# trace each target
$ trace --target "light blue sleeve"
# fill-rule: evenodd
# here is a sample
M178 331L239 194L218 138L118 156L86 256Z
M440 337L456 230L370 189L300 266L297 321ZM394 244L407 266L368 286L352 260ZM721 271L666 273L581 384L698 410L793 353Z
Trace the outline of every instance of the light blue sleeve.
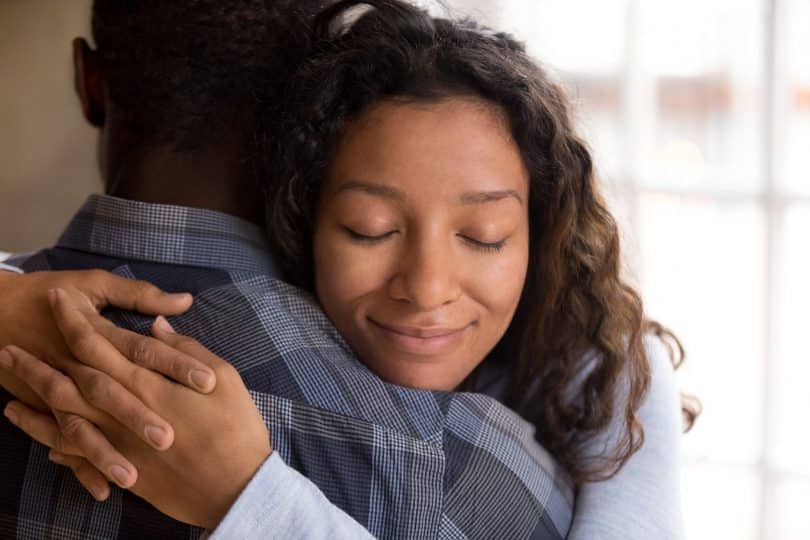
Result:
M311 481L284 463L277 452L273 452L249 483L216 529L203 536L206 540L301 539L373 539L366 529L347 514L332 504Z
M638 412L645 434L644 444L614 477L606 481L584 484L578 492L573 523L568 538L572 540L646 540L654 538L661 540L679 540L684 538L680 487L682 422L680 410L680 399L672 366L666 349L659 339L650 337L645 342L652 370L651 383L647 396ZM584 453L594 457L604 451L621 431L621 422L614 422L606 435L593 441Z
M22 274L25 272L23 270L14 266L6 264L0 262L0 271L7 271Z

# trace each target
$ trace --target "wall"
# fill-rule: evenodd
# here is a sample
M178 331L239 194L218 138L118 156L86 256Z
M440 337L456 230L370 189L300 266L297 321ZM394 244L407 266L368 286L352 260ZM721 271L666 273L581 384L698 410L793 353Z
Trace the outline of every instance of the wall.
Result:
M1 0L0 5L0 87L2 91L0 102L0 251L17 252L34 249L54 242L66 221L89 193L100 187L95 159L96 132L84 123L72 84L71 41L74 36L88 36L90 0Z

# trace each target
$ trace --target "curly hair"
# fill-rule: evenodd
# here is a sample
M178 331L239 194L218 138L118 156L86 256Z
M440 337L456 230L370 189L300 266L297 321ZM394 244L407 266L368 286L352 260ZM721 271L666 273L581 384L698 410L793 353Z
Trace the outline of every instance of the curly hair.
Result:
M308 20L330 1L323 0L171 0L95 0L92 9L92 31L111 100L125 119L129 130L141 139L154 144L166 144L179 150L192 149L204 144L226 142L236 135L252 136L255 130L256 92L257 85L279 84L287 79L288 68L296 64L295 55L306 48L301 33L307 27L300 22Z
M502 340L482 363L507 362L511 380L505 402L536 426L536 437L558 460L578 483L612 476L643 443L643 430L636 413L650 384L650 365L641 338L649 331L675 339L671 333L645 319L640 295L620 277L620 245L616 222L598 192L590 152L573 127L570 106L564 91L526 54L523 45L507 34L493 32L468 19L455 21L431 17L427 12L397 0L344 0L324 10L315 20L313 50L286 87L285 95L267 115L273 120L263 137L267 168L265 189L269 234L289 280L312 291L313 281L312 235L320 188L347 125L382 99L400 102L434 102L461 96L478 98L503 112L530 175L530 229L529 270L515 317ZM583 443L605 429L618 413L623 420L624 434L612 454L591 465L578 459ZM690 425L698 411L684 401L686 421ZM351 25L345 21L362 4L368 8ZM570 400L571 388L587 373L576 400Z

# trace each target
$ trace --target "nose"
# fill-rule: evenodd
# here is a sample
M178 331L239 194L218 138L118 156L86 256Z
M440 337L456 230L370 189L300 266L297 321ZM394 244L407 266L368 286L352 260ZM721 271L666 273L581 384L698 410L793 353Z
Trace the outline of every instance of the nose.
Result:
M390 294L393 299L410 303L422 310L432 310L458 300L461 294L461 287L458 277L459 268L451 245L427 239L421 239L414 242L403 252L398 265L398 270L390 282Z

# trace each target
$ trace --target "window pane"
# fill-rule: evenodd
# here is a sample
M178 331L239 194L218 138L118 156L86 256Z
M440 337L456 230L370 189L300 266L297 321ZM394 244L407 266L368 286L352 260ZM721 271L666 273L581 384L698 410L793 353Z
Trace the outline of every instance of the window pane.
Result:
M512 0L511 4L523 6L523 16L514 20L519 23L518 34L527 40L529 51L545 65L556 71L573 101L578 127L593 151L595 165L600 175L608 181L614 183L626 180L625 162L628 156L627 141L622 125L622 87L627 57L629 0L612 0L596 2L589 0Z
M807 413L810 409L810 392L807 385L810 380L810 356L807 345L810 299L810 204L793 204L785 212L780 249L782 258L776 281L780 284L776 300L777 307L774 319L774 331L776 342L776 353L771 365L774 376L774 409L769 418L773 426L773 459L782 467L810 473L810 432L807 428Z
M764 221L761 209L753 203L724 203L685 199L669 196L645 194L640 199L638 234L641 241L641 283L649 314L674 330L682 340L688 355L679 377L683 388L696 394L703 402L704 412L693 430L684 440L686 453L743 463L754 463L759 456L762 417L761 412L762 392L761 385L764 315Z
M499 30L511 32L527 43L529 51L546 64L564 73L582 75L616 75L622 72L625 59L625 46L627 30L627 9L630 0L498 0L430 0L425 3L433 7L435 12L443 13L442 5L450 7L452 13L469 15Z
M693 540L715 540L720 539L757 540L759 491L760 487L757 476L747 467L720 466L695 464L685 467L683 478L683 501L686 538Z
M517 33L527 40L529 51L544 63L566 74L585 76L616 76L622 73L626 57L628 0L608 0L596 2L588 0L513 0L508 4L521 6L521 17L514 18Z
M781 480L776 485L769 525L773 526L775 530L769 530L769 537L785 540L805 540L810 538L810 512L807 511L810 504L810 479L793 476L782 476Z
M645 185L681 189L697 188L711 190L758 191L763 185L762 118L762 82L764 59L764 2L752 0L741 2L733 0L686 0L675 2L668 0L639 1L641 33L638 46L644 78L639 83L653 98L648 100L645 111L638 111L648 120L643 130L645 148L638 148L637 174Z
M787 26L786 37L787 69L788 85L786 99L787 113L785 117L784 149L777 149L778 155L784 160L778 177L783 188L790 192L805 194L810 194L810 102L810 31L810 0L789 0L783 3L786 11L784 18Z
M626 164L629 155L627 148L627 138L622 120L621 97L621 82L618 77L584 76L586 75L572 76L566 75L562 82L572 100L578 130L592 152L595 169L599 177L604 181L612 184L625 183L629 179Z
M629 155L621 119L622 111L622 80L625 71L628 28L628 0L510 0L497 2L469 0L456 0L451 4L466 13L478 14L499 29L510 31L526 42L530 54L537 59L562 82L573 102L578 126L594 153L595 162L600 174L612 182L623 181L626 175L623 166Z

